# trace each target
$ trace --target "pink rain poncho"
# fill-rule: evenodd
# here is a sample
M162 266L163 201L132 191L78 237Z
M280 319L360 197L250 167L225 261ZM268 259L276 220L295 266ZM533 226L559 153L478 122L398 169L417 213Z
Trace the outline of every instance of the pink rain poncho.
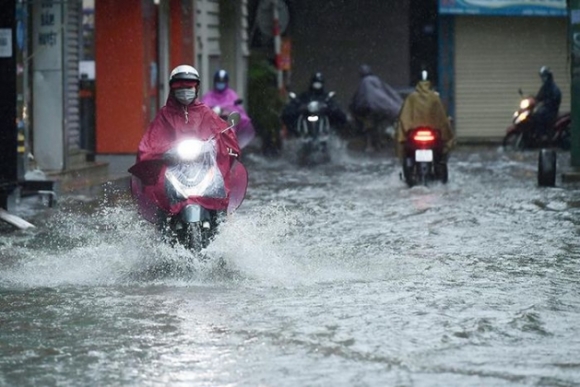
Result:
M232 181L232 175L237 163L234 157L228 154L229 150L239 155L240 149L234 132L230 129L220 134L228 125L207 106L197 101L188 106L181 105L171 94L165 106L162 107L140 142L138 149L137 163L128 170L139 179L140 184L132 184L133 195L137 198L142 215L150 221L154 221L154 212L160 209L171 216L178 213L188 204L198 204L208 209L220 210L228 208L230 197ZM165 189L165 171L167 167L167 162L163 160L164 154L169 150L175 147L178 141L188 138L196 138L202 140L207 140L214 135L216 140L217 166L224 178L226 191L226 198L195 197L175 203L170 203L167 197ZM245 185L243 189L245 194Z
M234 111L240 112L241 118L240 122L236 128L236 134L241 148L244 148L255 136L255 131L250 118L241 104L235 104L239 99L238 94L232 89L229 87L222 91L212 90L206 93L202 98L202 102L211 108L218 106L224 111L226 115Z

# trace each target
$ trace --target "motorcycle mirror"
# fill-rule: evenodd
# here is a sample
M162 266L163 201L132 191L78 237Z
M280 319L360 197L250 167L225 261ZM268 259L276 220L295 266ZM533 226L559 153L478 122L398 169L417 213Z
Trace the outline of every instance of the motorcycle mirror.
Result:
M228 124L232 127L236 125L240 122L241 118L240 113L238 112L233 112L229 114L227 120Z
M296 95L294 92L289 92L288 94L289 98L293 100L294 98L295 100L297 96Z
M328 97L326 98L331 99L337 94L333 91L332 91L328 93Z

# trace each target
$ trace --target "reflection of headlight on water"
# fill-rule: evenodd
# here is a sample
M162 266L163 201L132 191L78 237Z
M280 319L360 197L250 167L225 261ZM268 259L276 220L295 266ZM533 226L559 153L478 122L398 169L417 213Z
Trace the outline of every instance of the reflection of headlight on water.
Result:
M193 160L199 156L202 152L204 146L204 142L198 140L192 139L188 139L190 140L185 140L179 143L177 147L177 153L180 158L185 161Z
M318 116L308 116L308 118L307 118L309 122L316 122L320 119L319 118Z

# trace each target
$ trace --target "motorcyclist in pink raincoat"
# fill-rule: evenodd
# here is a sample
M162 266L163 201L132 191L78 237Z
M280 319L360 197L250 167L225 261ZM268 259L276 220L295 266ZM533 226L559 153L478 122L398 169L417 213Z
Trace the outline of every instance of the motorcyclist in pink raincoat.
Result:
M228 184L231 167L241 152L235 133L231 130L224 131L229 125L211 109L197 99L200 81L198 71L190 65L179 65L170 73L170 91L166 104L159 111L141 140L138 149L137 162L129 171L140 179L141 187L132 187L134 193L139 199L140 211L149 221L157 222L153 218L161 212L165 215L171 216L177 214L188 204L195 203L209 209L221 210L228 206L230 188ZM166 192L165 171L172 162L172 154L177 142L183 139L194 138L206 140L214 135L216 139L217 167L224 178L227 195L223 197L197 197L173 203L168 199ZM143 213L150 209L149 215Z
M227 117L229 113L236 111L240 113L241 117L240 123L236 126L236 134L241 148L244 148L255 136L255 131L250 118L242 105L242 101L234 90L229 87L229 76L226 70L220 69L214 74L214 88L203 95L202 102L211 108L223 118Z

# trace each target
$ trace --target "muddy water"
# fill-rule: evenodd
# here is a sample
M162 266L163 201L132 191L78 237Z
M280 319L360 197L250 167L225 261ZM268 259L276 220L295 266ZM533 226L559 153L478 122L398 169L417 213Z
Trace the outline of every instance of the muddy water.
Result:
M289 155L273 161L249 154L246 159L251 179L246 201L205 252L203 261L184 250L163 245L149 225L139 219L129 201L105 199L96 202L73 198L37 220L37 229L2 234L0 241L0 385L13 386L387 386L572 386L580 384L580 338L578 331L580 312L580 245L578 237L580 192L575 186L558 184L556 188L537 188L535 177L536 154L511 155L494 148L459 148L450 161L450 184L408 189L399 179L399 167L390 155L354 154L340 148L329 165L298 169Z

